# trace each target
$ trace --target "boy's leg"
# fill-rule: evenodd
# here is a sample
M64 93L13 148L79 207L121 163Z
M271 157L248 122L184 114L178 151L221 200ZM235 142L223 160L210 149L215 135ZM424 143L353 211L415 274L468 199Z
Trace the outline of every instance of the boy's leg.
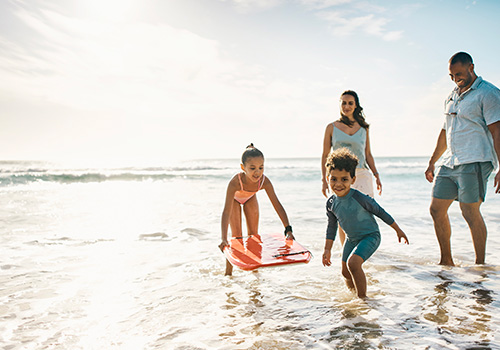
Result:
M349 271L348 267L346 262L342 261L342 274L345 280L345 282L348 288L351 289L355 289L354 283L350 272Z
M339 224L338 227L338 236L342 247L344 245L345 239L345 233L341 226Z
M451 238L451 228L448 213L448 209L454 201L453 199L441 199L433 197L431 202L430 211L434 224L435 233L440 247L441 255L440 265L444 265L455 266L452 258L450 238Z
M471 233L473 241L476 257L476 264L485 264L485 256L487 233L487 229L483 218L480 211L480 205L483 203L480 201L476 203L460 203L462 214L469 226Z
M354 284L356 288L357 294L359 298L365 298L366 296L367 285L366 278L365 274L362 268L362 264L364 263L364 259L354 253L349 259L347 264L349 271L353 278Z

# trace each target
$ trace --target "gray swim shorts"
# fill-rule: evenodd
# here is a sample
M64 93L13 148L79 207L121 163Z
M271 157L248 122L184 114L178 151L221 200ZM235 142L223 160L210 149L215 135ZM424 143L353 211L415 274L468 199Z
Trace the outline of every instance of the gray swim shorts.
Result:
M484 202L485 198L488 179L493 170L493 166L491 162L477 162L475 163L465 164L450 168L442 165L438 170L434 180L432 196L439 199L457 200L462 203L475 203L479 201Z

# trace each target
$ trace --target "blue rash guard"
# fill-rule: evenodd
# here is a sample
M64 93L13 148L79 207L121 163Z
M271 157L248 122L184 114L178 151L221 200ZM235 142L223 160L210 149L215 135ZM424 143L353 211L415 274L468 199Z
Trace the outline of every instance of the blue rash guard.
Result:
M343 197L332 196L327 201L326 206L328 221L326 239L334 240L337 232L337 224L340 224L346 234L346 240L343 253L342 260L346 261L354 249L357 248L353 253L360 256L366 261L373 254L380 244L380 231L374 215L378 217L389 225L394 224L394 219L372 198L356 190L351 188L348 194Z

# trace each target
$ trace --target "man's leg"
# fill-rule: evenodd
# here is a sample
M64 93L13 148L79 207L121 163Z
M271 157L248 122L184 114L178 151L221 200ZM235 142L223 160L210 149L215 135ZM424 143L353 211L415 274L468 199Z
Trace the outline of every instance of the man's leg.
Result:
M430 211L434 224L435 231L438 242L440 247L441 255L440 265L444 265L455 266L452 258L450 238L451 238L451 228L448 213L448 209L453 202L453 199L449 200L445 199L439 199L433 197L431 202Z
M487 229L483 218L480 211L481 201L474 203L460 203L462 214L468 224L470 229L475 251L476 257L476 264L485 264L485 256L487 233Z

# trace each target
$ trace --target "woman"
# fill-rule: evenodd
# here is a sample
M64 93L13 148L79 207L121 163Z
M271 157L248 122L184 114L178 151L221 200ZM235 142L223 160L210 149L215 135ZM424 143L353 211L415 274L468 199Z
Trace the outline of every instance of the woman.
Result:
M322 192L327 198L328 184L325 163L331 150L343 147L347 148L358 157L359 161L358 167L356 170L356 181L352 187L374 198L373 187L372 172L376 179L377 189L380 195L382 192L382 186L378 172L376 168L374 159L371 153L369 138L369 126L364 119L363 109L360 105L358 95L353 90L348 90L342 93L340 100L340 110L341 118L327 125L325 132L321 162L322 180ZM341 228L339 228L339 239L343 245L345 238L345 234Z

